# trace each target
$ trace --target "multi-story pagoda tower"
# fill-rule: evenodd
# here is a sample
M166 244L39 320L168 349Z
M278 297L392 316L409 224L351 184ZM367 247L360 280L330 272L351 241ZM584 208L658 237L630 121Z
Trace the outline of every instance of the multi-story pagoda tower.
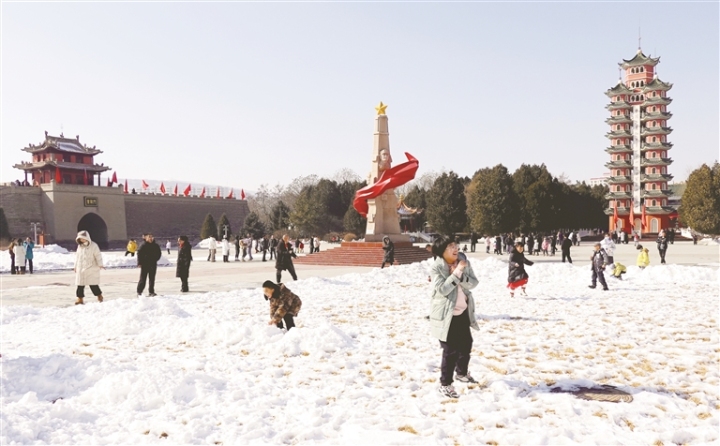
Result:
M668 172L668 167L672 162L667 153L673 146L667 139L672 130L666 123L673 115L666 110L671 101L666 92L672 88L672 84L661 81L657 76L656 69L659 59L645 56L639 48L634 58L618 63L624 72L616 86L604 92L612 101L606 108L612 113L606 121L610 126L610 132L606 134L611 144L606 150L612 158L605 165L610 171L608 201L609 228L612 232L617 229L627 232L655 233L670 226L670 215L676 211L668 205L669 194L668 181L674 178Z
M100 185L100 173L110 170L109 166L94 164L94 156L103 152L94 147L89 147L80 143L79 136L72 138L65 138L62 134L58 137L49 135L46 130L44 141L37 145L31 144L21 150L32 154L32 161L14 165L14 167L25 172L25 181L37 185L54 182L68 184L91 185L95 184ZM98 176L97 181L94 180L96 174Z

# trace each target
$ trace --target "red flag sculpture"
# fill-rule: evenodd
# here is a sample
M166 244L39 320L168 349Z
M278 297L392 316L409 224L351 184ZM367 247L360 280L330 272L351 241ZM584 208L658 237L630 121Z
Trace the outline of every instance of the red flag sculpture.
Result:
M166 193L166 189L163 182L161 182L160 191L163 195Z
M118 183L117 176L116 172L113 172L112 181L111 179L112 184Z
M226 198L228 199L232 199L233 197L233 190L231 187L231 190L229 194Z
M58 183L62 183L62 177L60 171L59 166L56 166L55 177L55 182Z
M126 195L129 191L128 186L128 182L126 178L124 188L124 193L126 193Z
M183 193L186 197L190 195L191 189L191 184L189 184L186 189L185 189Z
M205 197L206 191L205 187L203 187L201 192L200 197L203 198Z
M414 178L419 166L419 161L414 157L406 152L407 162L398 165L384 171L376 183L367 186L357 191L354 198L353 205L360 215L366 218L369 207L367 201L381 195L389 189L398 187L406 183Z
M174 188L173 193L176 196L178 196L178 185L176 184Z
M241 200L245 200L246 196L244 192L244 189L241 189Z
M149 186L145 181L146 180L142 180L142 190L147 190Z

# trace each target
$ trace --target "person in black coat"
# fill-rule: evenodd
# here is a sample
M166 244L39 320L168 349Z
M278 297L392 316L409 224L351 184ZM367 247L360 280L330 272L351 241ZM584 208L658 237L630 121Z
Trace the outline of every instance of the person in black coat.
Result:
M502 251L502 238L499 234L495 239L494 252L492 253L500 255Z
M388 263L393 266L394 262L394 244L387 235L383 239L384 246L381 248L385 251L384 254L384 258L381 267L382 270L387 262Z
M313 253L315 249L314 244L314 237L312 236L310 237L309 238L309 253Z
M140 278L137 287L137 293L140 297L144 291L147 280L149 276L149 296L152 297L156 296L154 287L157 268L157 263L160 259L162 255L160 246L156 243L152 234L147 234L145 238L145 242L141 245L137 252L137 264L140 269Z
M278 239L275 238L272 234L269 241L270 245L270 255L269 259L273 261L273 257L277 258L276 254L276 250L278 245Z
M189 292L188 282L190 265L193 259L192 254L191 247L187 236L181 235L178 240L179 249L178 250L178 256L176 270L176 277L181 278L181 292Z
M293 249L292 244L289 240L289 235L284 234L276 249L276 262L275 266L277 283L281 283L281 274L283 270L287 270L293 278L293 280L297 280L297 277L292 260L293 257L297 257Z
M661 260L661 264L666 264L665 257L668 246L668 240L665 235L665 231L661 230L658 237L656 241L657 247Z
M526 287L529 277L523 265L533 265L533 262L525 258L523 251L524 251L524 246L522 242L517 242L509 257L508 280L508 287L510 290L510 296L514 298L514 293L515 289L520 288L523 295L526 295Z
M551 236L551 240L550 245L551 243L551 255L553 255L554 256L556 251L557 239L555 234L554 234L552 235Z
M239 256L241 251L240 240L240 236L238 235L236 235L234 243L235 249L235 261L239 261Z
M533 255L534 248L535 244L535 240L532 233L528 235L527 240L528 251L528 255Z
M567 258L568 262L572 264L572 260L570 254L570 249L573 245L571 240L570 238L566 236L563 240L561 245L562 257L562 262L564 263Z
M261 244L263 256L262 261L265 262L266 258L267 252L270 246L270 244L269 240L267 236L264 236L261 241Z

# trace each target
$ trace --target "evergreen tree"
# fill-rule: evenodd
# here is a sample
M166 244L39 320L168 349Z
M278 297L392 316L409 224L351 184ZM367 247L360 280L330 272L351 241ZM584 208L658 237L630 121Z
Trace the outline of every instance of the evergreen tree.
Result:
M426 198L427 202L427 217L428 221L437 232L446 235L451 236L466 229L467 222L466 203L464 187L462 179L452 171L448 173L444 173L436 179L432 187L427 192Z
M704 164L689 175L683 195L679 212L682 221L695 231L706 234L720 234L720 165L716 162L712 168Z
M475 173L467 191L467 200L468 214L471 229L482 234L495 235L515 230L517 226L517 216L518 212L516 195L513 189L513 180L506 167L500 164L492 168L484 168Z
M361 237L365 233L367 220L361 216L355 209L351 202L344 216L343 221L343 225L344 229L348 232L353 233Z
M321 232L321 220L327 216L323 204L313 198L314 186L308 185L302 189L296 200L294 208L290 214L290 223L300 232L306 234L315 234Z
M223 213L218 223L217 230L218 235L222 238L226 236L229 240L232 233L231 226L227 214ZM227 226L227 235L225 232L225 226Z
M288 206L280 199L271 209L270 214L271 229L274 231L287 230L290 223L289 214L290 216L290 210Z
M210 237L218 238L217 230L217 226L213 217L210 213L208 213L203 223L201 231L201 239L206 239Z
M408 207L415 208L422 211L413 216L413 225L417 230L421 230L424 226L427 216L426 210L427 208L427 191L417 186L412 187L404 198L404 202Z
M254 212L250 212L246 217L244 223L241 235L245 236L249 234L255 239L265 236L266 229L260 218L258 214Z
M6 217L4 213L4 209L0 206L0 240L8 240L12 237L9 230L9 226Z

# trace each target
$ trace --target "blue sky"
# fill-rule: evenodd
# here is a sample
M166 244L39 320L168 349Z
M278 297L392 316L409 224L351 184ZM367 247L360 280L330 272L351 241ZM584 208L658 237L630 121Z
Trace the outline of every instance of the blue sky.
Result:
M421 160L418 174L445 169L471 176L477 169L501 163L513 170L523 163L545 163L554 175L565 173L571 180L586 180L606 172L607 90L618 81L617 63L636 54L640 26L644 53L661 56L659 78L673 84L670 127L674 127L671 171L679 181L698 165L719 159L719 3L619 3L2 3L2 161L0 171L3 182L23 177L12 165L29 157L20 148L43 141L43 131L75 137L106 152L95 158L114 168L120 177L215 184L253 190L261 184L287 184L295 177L312 173L326 177L347 166L365 178L370 166L375 107L380 100L388 105L391 150L397 163L406 150Z

